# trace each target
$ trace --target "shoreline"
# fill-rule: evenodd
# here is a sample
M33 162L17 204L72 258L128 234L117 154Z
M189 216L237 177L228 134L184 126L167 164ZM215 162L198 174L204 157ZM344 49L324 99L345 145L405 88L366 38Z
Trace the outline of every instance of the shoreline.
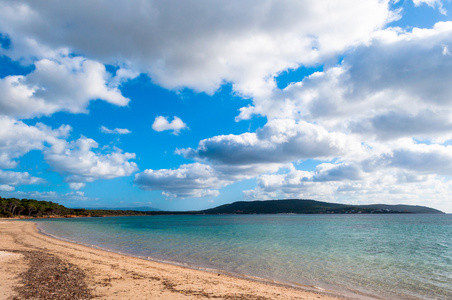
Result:
M218 276L223 275L254 282L273 285L280 287L285 287L297 289L301 289L303 291L324 294L342 299L366 299L373 300L381 298L349 291L340 293L337 291L328 289L313 285L309 285L293 282L287 282L255 276L235 273L220 269L200 266L193 264L162 259L155 258L150 256L145 256L135 255L97 246L92 244L82 243L50 234L41 229L37 223L36 225L38 233L54 239L73 244L79 245L98 250L130 257L152 262L174 266L196 271L206 272Z
M13 299L18 293L17 288L24 285L21 281L25 270L29 264L21 253L27 253L31 251L38 251L55 257L81 270L86 276L85 282L92 295L88 299L207 299L211 298L228 299L305 299L310 300L319 299L323 300L344 299L348 298L331 291L321 291L309 286L293 286L264 279L229 274L220 270L208 270L191 266L182 266L171 263L130 256L67 241L53 237L39 231L36 223L13 220L0 220L0 234L3 242L0 246L0 275L0 288L8 294L3 299ZM6 268L11 264L17 268Z

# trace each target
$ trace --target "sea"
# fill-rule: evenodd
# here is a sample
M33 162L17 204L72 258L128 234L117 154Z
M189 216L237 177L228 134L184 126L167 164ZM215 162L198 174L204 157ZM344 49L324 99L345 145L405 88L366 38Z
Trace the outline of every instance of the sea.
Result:
M42 232L58 238L102 249L147 259L167 262L185 266L290 285L309 287L319 290L333 291L338 294L363 299L452 299L452 214L404 214L304 215L278 214L274 215L185 215L50 219L34 220Z

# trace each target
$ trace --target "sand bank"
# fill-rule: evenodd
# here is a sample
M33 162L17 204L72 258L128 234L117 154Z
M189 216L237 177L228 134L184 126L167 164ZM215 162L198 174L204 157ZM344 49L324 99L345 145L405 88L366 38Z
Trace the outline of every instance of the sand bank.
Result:
M55 239L39 233L34 223L30 222L0 220L0 299L26 299L32 295L36 299L213 299L293 299L326 300L339 298L328 291L321 293L300 288L296 288L221 274L192 269L113 253Z

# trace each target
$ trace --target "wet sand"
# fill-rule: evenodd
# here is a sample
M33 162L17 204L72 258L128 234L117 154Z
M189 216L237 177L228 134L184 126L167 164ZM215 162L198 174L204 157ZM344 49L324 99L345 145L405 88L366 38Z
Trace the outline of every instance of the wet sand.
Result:
M263 299L296 299L317 300L344 299L329 291L318 292L307 287L292 287L270 282L241 278L221 273L199 270L132 257L88 247L56 239L39 233L34 223L20 221L0 220L0 300L5 299Z

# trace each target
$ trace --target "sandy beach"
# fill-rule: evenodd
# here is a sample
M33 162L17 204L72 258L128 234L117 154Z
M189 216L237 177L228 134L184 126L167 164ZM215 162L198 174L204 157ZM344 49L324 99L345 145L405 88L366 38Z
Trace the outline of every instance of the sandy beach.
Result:
M310 291L308 287L291 287L274 283L236 277L222 273L199 270L122 255L59 240L39 233L34 223L18 221L0 220L0 299L213 299L317 299L339 299L332 292L326 291L322 292Z

